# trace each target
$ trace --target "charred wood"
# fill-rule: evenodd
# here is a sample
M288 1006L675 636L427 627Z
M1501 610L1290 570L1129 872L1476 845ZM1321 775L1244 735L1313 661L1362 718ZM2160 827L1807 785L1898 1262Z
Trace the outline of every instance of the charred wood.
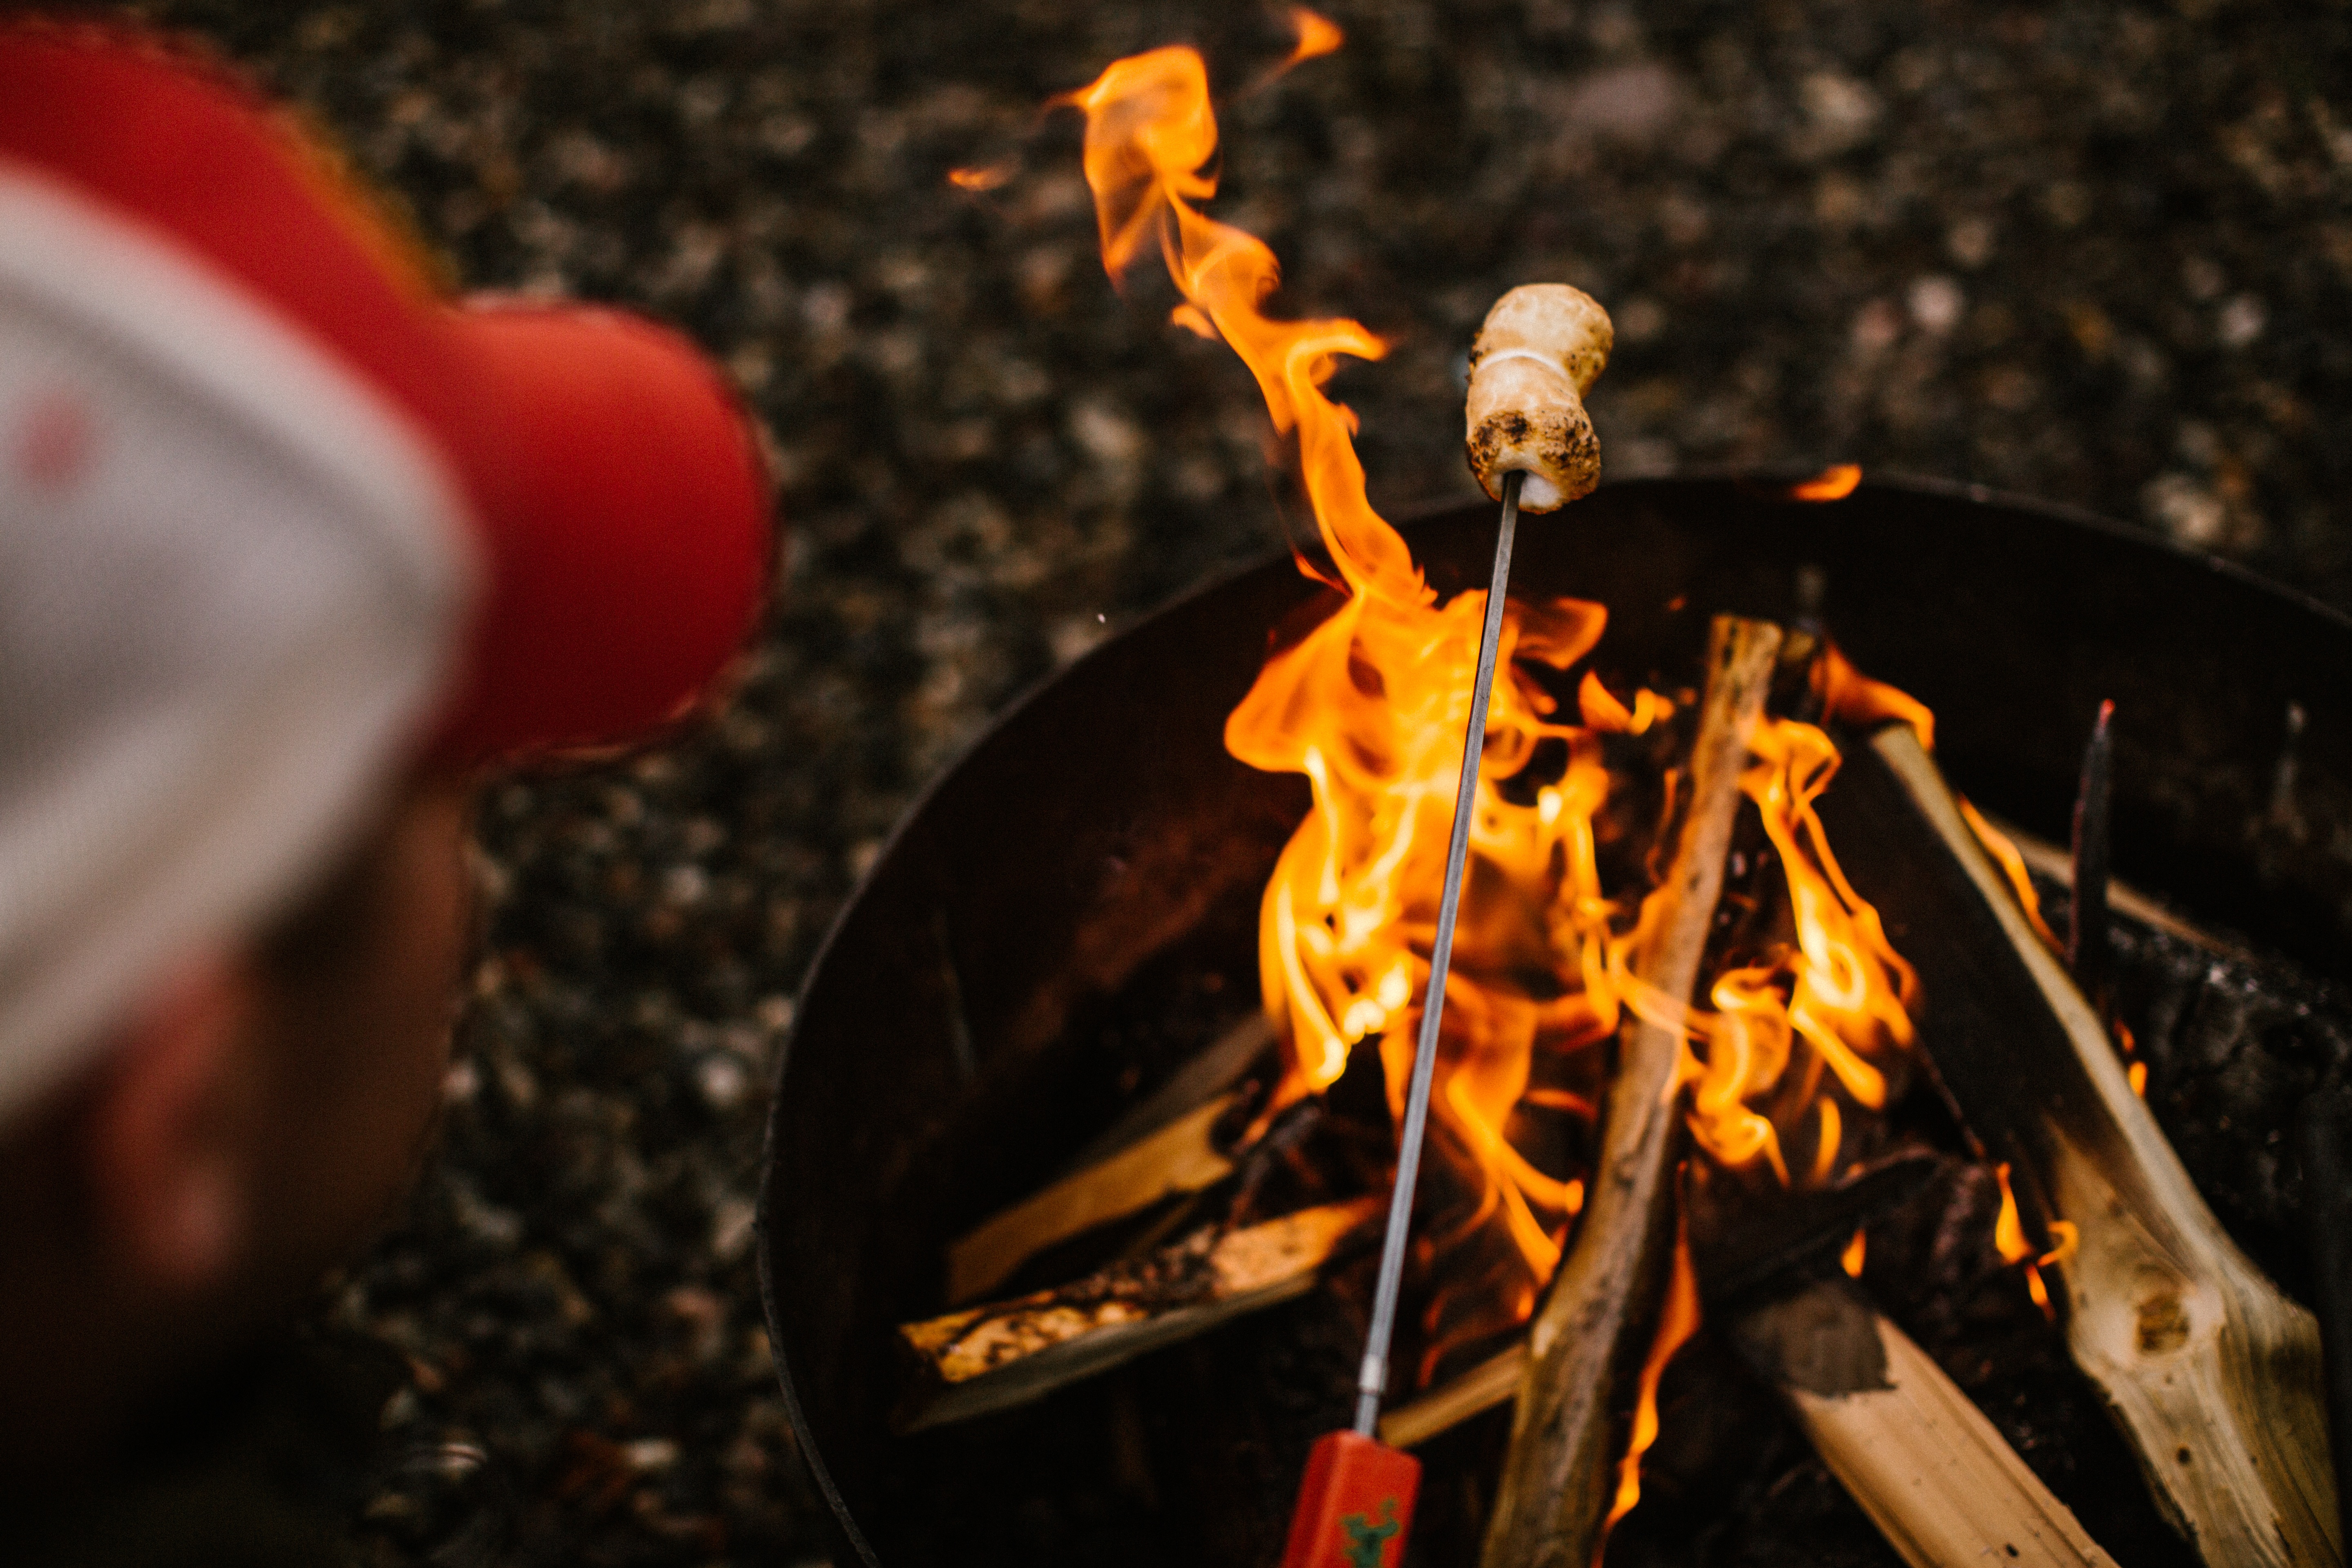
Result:
M2293 1133L2305 1191L2306 1237L2312 1261L2314 1296L2321 1326L2333 1463L2339 1501L2352 1495L2352 1100L2339 1088L2324 1088L2306 1097L2299 1107Z
M2085 751L2073 817L2067 961L2077 987L2103 1018L2107 1015L2111 963L2109 929L2110 828L2113 759L2112 723L2114 702L2102 702Z

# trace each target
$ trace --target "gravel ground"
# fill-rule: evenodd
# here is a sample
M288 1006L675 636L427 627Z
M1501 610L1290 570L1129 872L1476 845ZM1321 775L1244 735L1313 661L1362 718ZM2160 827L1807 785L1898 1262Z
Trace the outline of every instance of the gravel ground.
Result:
M481 821L490 913L444 1142L402 1228L351 1273L331 1311L407 1352L416 1385L394 1408L404 1454L369 1512L382 1563L814 1563L825 1552L766 1362L748 1247L764 1081L815 941L910 795L1021 689L1175 592L1270 547L1283 524L1251 384L1226 352L1167 328L1165 286L1145 278L1122 300L1099 273L1071 118L1035 110L1122 52L1194 38L1227 88L1224 216L1266 235L1289 268L1288 309L1357 315L1395 342L1388 363L1343 374L1380 503L1469 494L1458 455L1458 358L1492 296L1529 279L1577 281L1615 310L1621 349L1594 401L1611 473L1837 459L1984 482L2132 518L2352 606L2352 6L2181 0L2175 5L1482 4L1331 0L1349 46L1264 91L1239 93L1286 46L1275 8L1055 0L469 0L302 5L172 0L145 13L203 32L315 113L473 286L626 301L679 322L725 360L768 426L793 537L782 603L736 701L703 733L630 763L493 788ZM948 186L950 166L1012 158L1016 177L983 196Z

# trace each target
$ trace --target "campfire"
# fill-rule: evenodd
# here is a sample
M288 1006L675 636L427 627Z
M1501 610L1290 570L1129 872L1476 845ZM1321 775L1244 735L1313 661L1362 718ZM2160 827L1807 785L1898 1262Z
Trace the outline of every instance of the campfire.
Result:
M2084 794L2093 834L2073 859L2072 955L2059 952L2022 847L1944 783L1929 708L1855 668L1833 640L1834 555L1787 574L1777 611L1689 617L1690 587L1650 599L1624 653L1603 600L1528 590L1508 602L1439 1052L1403 1328L1382 1436L1398 1446L1451 1445L1464 1495L1444 1500L1417 1561L1584 1564L1639 1504L1664 1378L1703 1322L1782 1404L1832 1471L1907 1562L2109 1562L2094 1536L1872 1297L1873 1227L1963 1171L2000 1195L1988 1258L2113 1410L2154 1505L2212 1563L2337 1560L2313 1321L2246 1260L2207 1209L2138 1098L2146 1080L2104 986L2104 782ZM1208 216L1217 132L1200 57L1171 47L1121 61L1077 93L1107 270L1118 279L1156 248L1180 296L1174 321L1243 358L1296 462L1318 543L1295 558L1318 596L1259 623L1274 644L1224 713L1216 763L1182 721L1202 699L1125 683L1164 765L1148 783L1104 775L1139 817L1254 769L1265 805L1150 847L1149 875L1116 855L1083 920L1045 915L1059 973L1026 990L971 962L975 932L915 923L859 962L869 986L915 988L944 1015L961 1103L887 1180L928 1191L929 1264L909 1248L880 1296L907 1304L858 1377L894 1443L942 1443L1024 1411L1103 1399L1121 1487L1154 1490L1130 1369L1292 1315L1294 1404L1320 1408L1345 1390L1389 1184L1429 959L1485 594L1451 586L1368 501L1349 413L1324 392L1342 356L1375 361L1383 345L1356 322L1275 318L1276 258L1260 240ZM1150 1038L1090 1098L1036 1088L1108 1016ZM1858 470L1777 484L1761 503L1793 512L1849 505ZM1581 524L1537 522L1564 531L1538 582L1576 581ZM877 878L921 880L925 828L914 826ZM1196 1390L1211 1405L1284 1397L1239 1381ZM875 995L872 1027L914 1002ZM1069 825L1086 867L1099 825ZM1297 58L1337 45L1318 23ZM1305 1447L1261 1460L1296 1475Z

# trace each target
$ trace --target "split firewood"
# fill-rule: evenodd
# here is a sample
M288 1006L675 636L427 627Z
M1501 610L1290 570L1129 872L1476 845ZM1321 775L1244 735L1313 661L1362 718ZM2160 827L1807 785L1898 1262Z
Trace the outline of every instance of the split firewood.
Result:
M1273 1221L1228 1232L1212 1226L1146 1258L1117 1264L1084 1280L1032 1295L899 1326L898 1334L915 1364L914 1384L898 1416L902 1432L961 1420L1033 1401L1064 1385L1307 1292L1327 1267L1350 1252L1356 1234L1382 1206L1376 1197L1306 1209Z
M1486 1568L1590 1568L1614 1485L1631 1388L1644 1361L1668 1279L1675 1240L1672 1172L1681 1118L1674 1092L1684 1039L1679 1026L1634 1019L1622 1033L1620 1069L1608 1095L1602 1142L1576 1238L1530 1331L1528 1357L1519 1382L1512 1436L1483 1552ZM1665 901L1633 965L1643 984L1683 1006L1691 1001L1721 889L1724 859L1739 799L1738 781L1777 663L1781 632L1772 624L1724 616L1713 624L1698 735L1691 757L1691 798L1667 878L1650 898Z
M1136 1214L1169 1197L1204 1190L1233 1172L1233 1161L1212 1135L1234 1101L1227 1089L1273 1042L1272 1030L1262 1014L1254 1014L1181 1068L1165 1086L1130 1111L1081 1156L1079 1168L988 1220L954 1242L947 1249L947 1299L953 1303L971 1302L1004 1282L1031 1257L1095 1227Z
M1843 1280L1830 1280L1736 1316L1729 1332L1740 1353L1785 1399L1824 1462L1911 1568L1972 1568L1987 1563L2056 1568L2112 1568L2113 1563L1935 1361Z
M1754 1301L1801 1289L1826 1258L1842 1253L1850 1237L1877 1215L1906 1201L1924 1186L1937 1166L1936 1158L1916 1151L1898 1151L1820 1189L1801 1193L1781 1191L1761 1210L1725 1204L1686 1166L1685 1209L1706 1318L1717 1323L1735 1316ZM1522 1340L1383 1416L1381 1439L1399 1447L1414 1446L1514 1397L1528 1355Z
M1992 1159L2006 1163L2020 1207L2053 1238L2042 1264L2062 1281L2068 1342L2076 1363L2106 1397L2163 1508L2210 1565L2333 1565L2342 1561L2324 1413L2319 1339L2313 1316L2284 1296L2237 1248L2203 1202L2145 1105L2136 1097L2097 1017L2027 920L1964 821L1940 774L1908 728L1894 727L1853 752L1822 813L1855 888L1876 905L1928 997L1920 1038L1955 1103Z

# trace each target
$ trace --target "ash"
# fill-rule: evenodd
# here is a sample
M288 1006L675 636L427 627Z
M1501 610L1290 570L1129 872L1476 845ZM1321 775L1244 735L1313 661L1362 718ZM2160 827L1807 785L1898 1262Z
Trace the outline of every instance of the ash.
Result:
M377 1563L815 1563L830 1551L768 1367L750 1255L763 1089L816 940L911 795L1021 689L1178 590L1270 547L1289 496L1268 491L1256 395L1225 350L1171 331L1149 284L1123 301L1102 279L1070 121L1030 134L1036 105L1128 51L1192 37L1229 91L1285 51L1267 9L1099 0L693 0L625 7L585 0L264 5L159 0L142 12L203 30L320 116L473 286L628 300L674 319L722 355L767 427L793 539L781 605L729 710L671 752L495 790L480 823L490 910L442 1147L400 1230L352 1271L324 1312L404 1352L414 1381L388 1415L398 1458L366 1513ZM1612 304L1620 348L1593 406L1612 476L1723 462L1841 460L1967 479L2128 517L2352 605L2344 409L2352 406L2352 13L2226 0L2047 6L1334 3L1347 48L1223 109L1226 196L1215 209L1265 234L1287 266L1286 309L1355 314L1396 341L1390 361L1343 376L1381 505L1473 493L1458 451L1459 358L1488 301L1521 280L1570 279ZM2152 1100L2219 1209L2261 1257L2286 1202L2273 1141L2279 1096L2341 1038L2185 978L2160 991L2178 1030L2151 1029ZM1738 1505L1810 1521L1812 1563L1892 1561L1785 1429L1761 1427L1790 1462ZM1732 1533L1654 1545L1657 1561L1787 1562ZM984 197L950 188L948 169L1011 156L1016 177ZM1659 1496L1677 1433L1706 1428L1669 1381ZM2023 1353L1968 1384L2032 1381Z

